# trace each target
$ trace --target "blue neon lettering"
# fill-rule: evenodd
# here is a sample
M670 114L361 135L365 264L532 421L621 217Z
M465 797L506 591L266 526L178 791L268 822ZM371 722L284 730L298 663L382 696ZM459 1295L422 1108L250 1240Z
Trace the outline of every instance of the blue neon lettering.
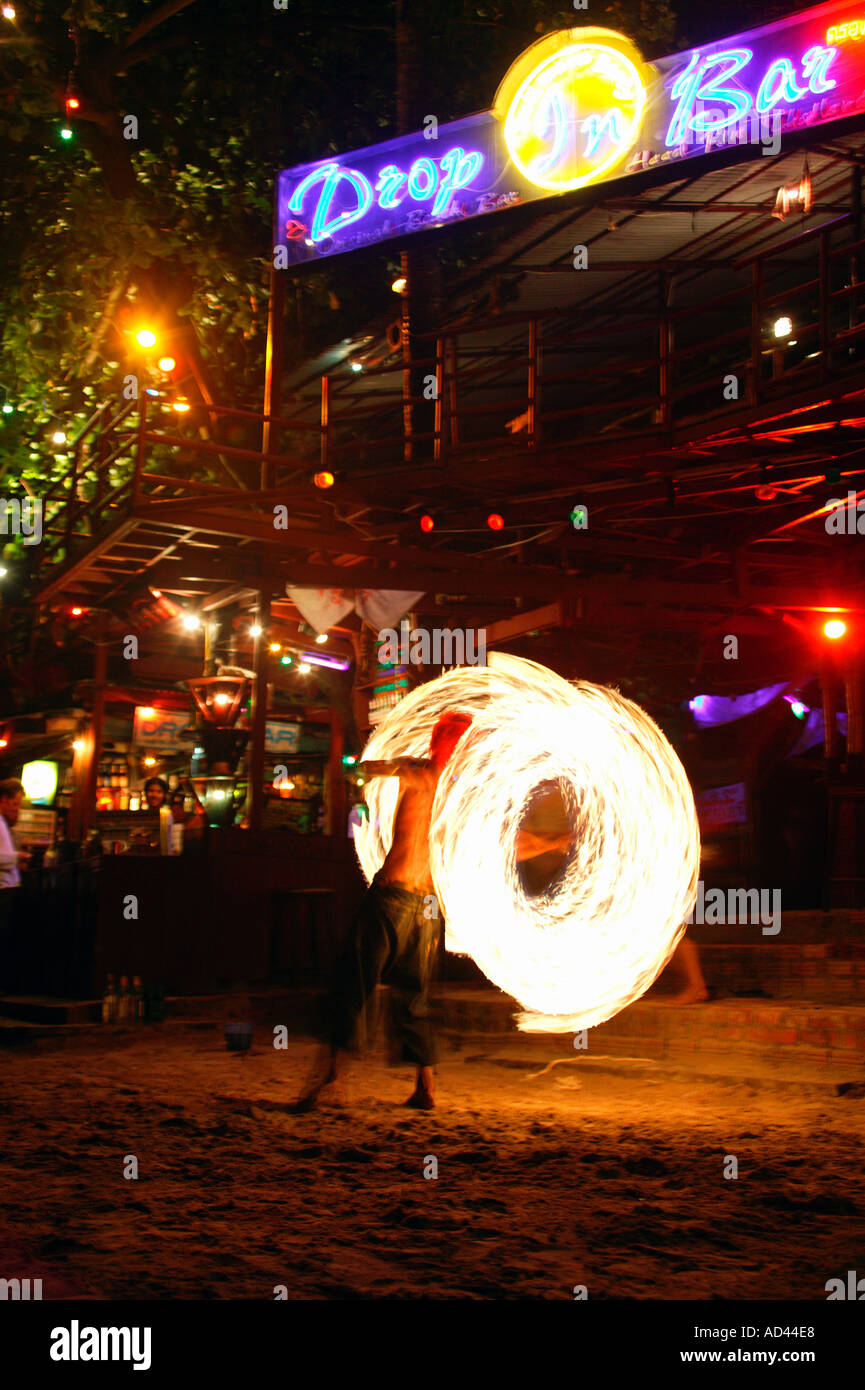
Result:
M623 132L621 121L621 114L617 109L613 109L603 117L596 115L589 116L583 123L581 128L583 132L588 131L588 137L584 151L585 158L592 158L599 146L604 133L609 130L610 138L614 144L622 142Z
M407 194L414 202L433 200L432 216L438 217L445 211L454 192L470 184L484 164L482 153L456 146L446 153L437 164L426 156L413 162L408 175L394 163L383 166L378 173L374 192L369 182L361 171L345 169L335 162L319 166L304 178L293 190L287 207L293 214L301 213L306 195L321 184L309 234L310 241L317 242L332 236L365 216L375 201L381 209L391 210L399 206ZM353 191L357 201L357 207L331 216L331 208L338 189Z
M668 130L665 144L669 146L681 143L688 130L703 132L714 131L734 123L751 108L751 94L735 88L718 86L720 82L732 78L752 61L753 51L745 48L722 51L712 55L700 64L698 54L693 55L690 63L671 88L671 97L681 97ZM726 103L734 109L728 117L714 117L702 114L692 115L695 102L712 98ZM714 74L709 81L705 81L713 67L726 65L723 71Z
M837 85L835 80L826 80L826 74L829 67L837 55L837 49L814 46L805 53L802 60L802 77L808 79L810 91L816 95L830 90Z
M432 160L424 157L415 161L411 167L409 174L408 186L411 196L417 201L423 201L433 197L438 184L438 172ZM425 180L425 186L421 187L420 180L422 175Z
M483 163L483 157L478 151L467 153L460 147L453 147L441 160L441 169L445 176L439 188L432 210L433 217L440 215L446 208L453 192L467 186L479 171Z
M568 129L567 114L562 94L553 87L546 96L545 105L540 108L539 119L535 125L535 133L544 138L551 125L553 131L551 148L547 153L536 156L527 167L527 176L534 181L541 179L550 173L558 163L565 146Z
M401 184L405 182L406 176L397 166L391 164L386 166L380 171L376 185L376 191L379 195L378 202L380 207L389 209L397 207L400 200L396 193Z
M289 203L289 210L300 214L306 193L320 181L322 186L310 230L310 238L314 243L322 240L363 217L373 202L372 188L363 174L355 170L347 170L334 163L320 167L304 178L294 191ZM349 183L357 197L357 207L353 210L341 212L328 222L328 214L337 188L344 179Z
M758 112L763 113L769 111L780 101L793 102L805 94L807 88L798 87L793 66L789 59L781 58L772 64L766 73L758 91L755 104Z

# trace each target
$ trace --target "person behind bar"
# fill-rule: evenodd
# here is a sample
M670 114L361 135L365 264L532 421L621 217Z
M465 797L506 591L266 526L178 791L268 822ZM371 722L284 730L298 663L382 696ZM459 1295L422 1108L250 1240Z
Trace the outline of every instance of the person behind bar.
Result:
M169 791L168 784L161 778L155 776L148 779L144 785L144 810L157 810L167 803Z
M13 983L11 977L14 973L12 957L13 945L13 918L20 880L19 865L29 857L16 847L12 832L17 821L24 792L23 784L15 779L0 780L0 988L9 989Z
M371 884L350 929L335 978L333 994L329 1066L309 1083L294 1108L301 1113L314 1107L325 1088L334 1088L342 1077L344 1056L364 1040L366 1016L371 995L381 981L390 984L392 1023L404 1060L416 1064L416 1087L405 1104L415 1109L432 1109L435 1102L434 1066L437 1054L430 1024L428 994L438 936L438 912L433 893L429 851L430 820L438 782L472 720L468 714L450 711L440 717L432 732L429 759L401 758L360 763L366 778L398 776L400 784L391 848ZM518 839L517 858L529 858L570 843L571 835L539 836L523 830Z

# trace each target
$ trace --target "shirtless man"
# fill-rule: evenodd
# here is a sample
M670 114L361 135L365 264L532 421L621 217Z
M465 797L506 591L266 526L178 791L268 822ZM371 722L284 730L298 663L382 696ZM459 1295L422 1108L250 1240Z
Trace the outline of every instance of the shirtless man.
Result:
M401 782L391 847L366 894L348 936L335 981L329 1068L308 1086L295 1107L301 1111L312 1109L322 1092L340 1080L342 1056L356 1046L364 1028L367 1004L380 980L386 979L390 986L393 1027L402 1045L402 1058L417 1065L416 1088L405 1104L413 1108L432 1109L435 1102L434 1067L436 1052L429 1020L428 994L438 936L438 910L434 900L429 855L430 820L438 782L459 741L472 722L469 715L452 711L441 716L432 733L429 759L404 758L360 763L366 777L397 776ZM531 857L568 844L570 836L540 836L524 831L518 839L517 858Z

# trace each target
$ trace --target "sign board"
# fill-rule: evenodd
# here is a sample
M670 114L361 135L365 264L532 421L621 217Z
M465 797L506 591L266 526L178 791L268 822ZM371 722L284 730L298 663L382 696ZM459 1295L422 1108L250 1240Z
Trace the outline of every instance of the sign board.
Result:
M182 731L190 729L191 715L183 711L135 707L133 741L137 746L155 750L192 749L195 737L189 734L184 736ZM266 721L266 749L268 753L294 753L299 748L301 724L279 721Z
M21 806L14 830L16 842L21 845L52 845L54 838L57 814L55 810Z
M265 749L268 754L293 754L299 750L301 726L299 723L284 723L280 721L267 721L266 728Z
M299 264L617 178L657 166L749 144L765 155L777 155L785 133L820 125L865 111L865 12L858 18L847 0L835 1L735 36L646 64L630 39L604 28L579 27L544 36L517 58L501 82L492 109L441 126L429 116L423 131L281 171L277 187L277 240L285 265Z
M188 735L182 737L182 731L189 728L191 721L190 713L179 710L155 709L147 707L136 707L134 716L133 741L137 746L156 750L171 750L181 747L191 747L194 740Z
M699 823L703 834L732 825L747 823L746 788L744 782L731 785L704 791L697 794L696 799Z

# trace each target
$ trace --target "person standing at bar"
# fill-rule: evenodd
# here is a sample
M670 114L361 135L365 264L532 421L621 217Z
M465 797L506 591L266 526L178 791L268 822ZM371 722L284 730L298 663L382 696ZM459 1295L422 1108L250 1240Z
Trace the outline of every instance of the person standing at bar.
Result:
M13 931L14 915L20 881L19 865L29 857L17 848L12 833L17 822L24 791L23 783L15 779L0 780L0 987L8 990L14 983L14 940Z

